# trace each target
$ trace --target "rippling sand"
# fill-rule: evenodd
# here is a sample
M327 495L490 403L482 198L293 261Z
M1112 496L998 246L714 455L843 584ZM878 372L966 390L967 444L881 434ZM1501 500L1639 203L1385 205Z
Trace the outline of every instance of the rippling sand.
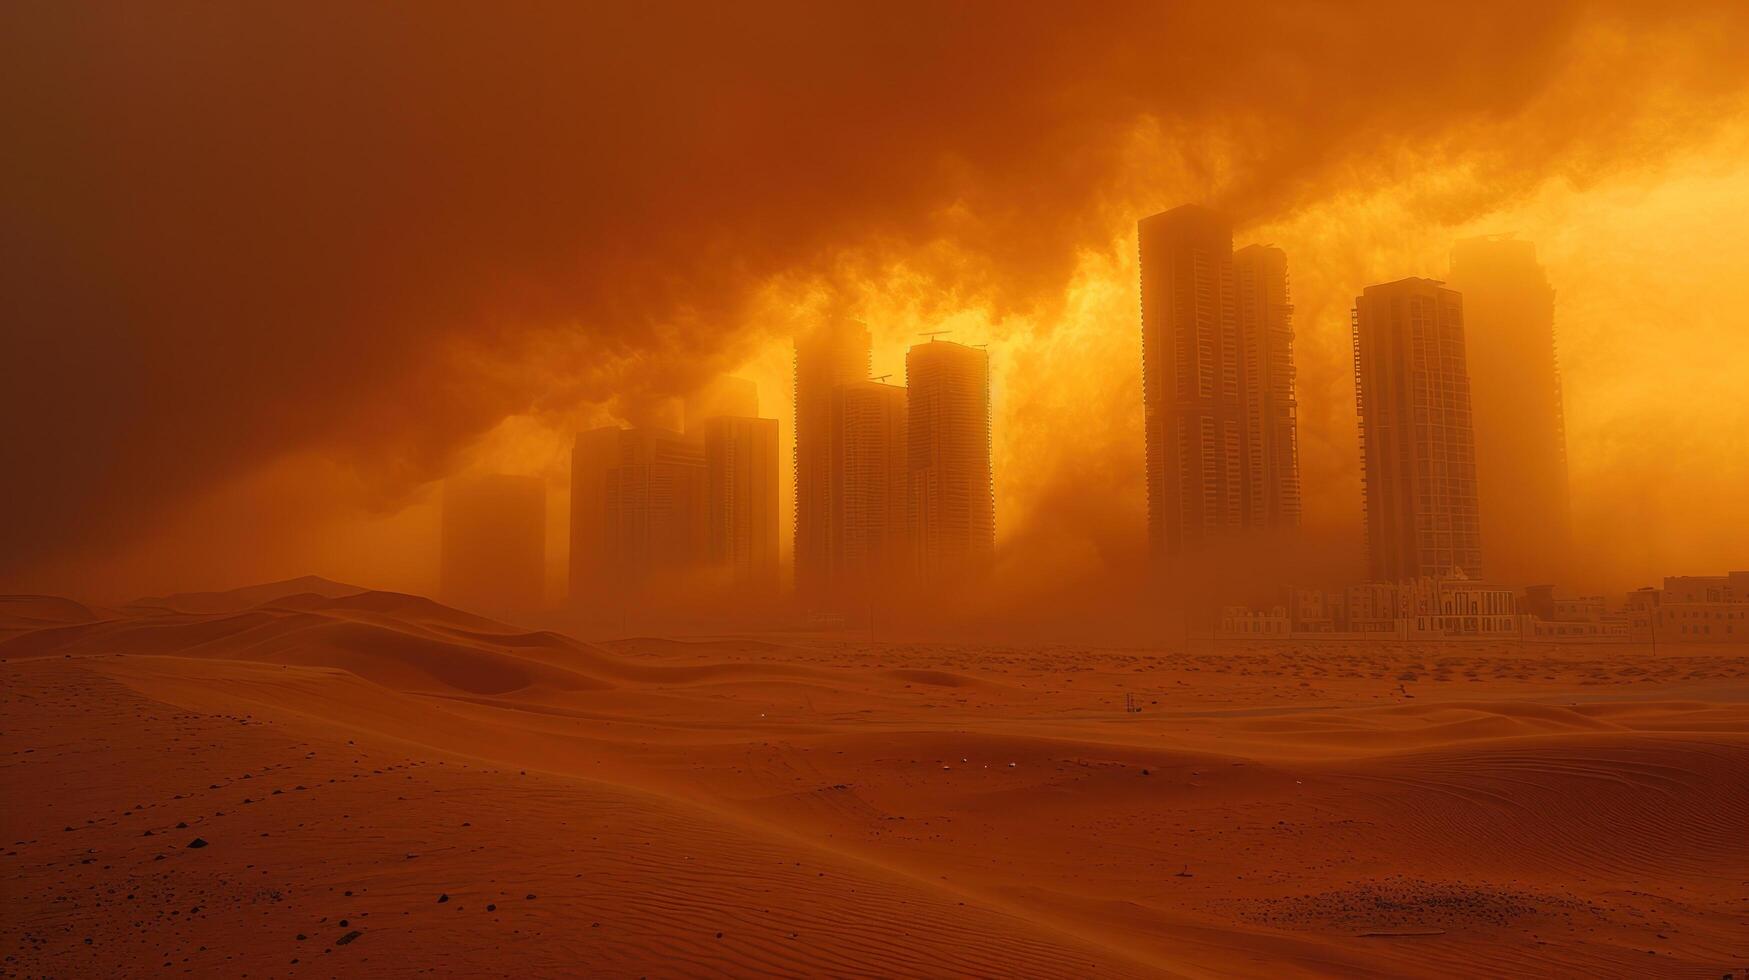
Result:
M6 975L704 975L1742 975L1749 966L1749 659L1725 649L1447 645L1193 644L1191 651L861 643L829 639L628 640L598 645L517 630L405 595L372 593L219 598L206 605L92 610L62 600L16 599L0 604L1 954Z

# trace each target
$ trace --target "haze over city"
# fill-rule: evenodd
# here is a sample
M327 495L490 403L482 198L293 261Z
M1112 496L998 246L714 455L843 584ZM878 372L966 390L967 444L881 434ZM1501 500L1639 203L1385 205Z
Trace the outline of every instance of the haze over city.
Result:
M1445 274L1456 240L1501 232L1535 244L1556 294L1577 538L1595 587L1632 588L1676 568L1719 568L1749 548L1741 522L1720 520L1745 480L1746 413L1731 378L1749 357L1736 311L1744 255L1743 76L1730 4L1668 18L1622 6L1487 7L1459 23L1437 11L1384 7L1332 17L1290 7L1254 23L1190 8L1122 8L1065 24L1044 11L856 14L801 6L728 17L662 16L656 9L518 18L479 38L472 14L310 11L286 24L235 11L165 22L15 9L10 37L38 40L10 60L15 128L8 252L15 344L5 366L7 513L0 580L107 598L289 577L309 570L427 593L435 589L438 480L459 472L540 475L552 489L548 590L564 594L564 494L573 435L596 424L663 422L666 404L724 373L756 380L789 454L791 338L823 316L856 316L876 335L874 373L901 375L903 350L925 329L991 347L999 554L1007 593L1073 604L1146 554L1135 220L1191 200L1231 212L1239 241L1277 244L1292 261L1306 527L1324 560L1360 569L1358 475L1348 331L1351 300L1365 284ZM393 61L372 54L391 37L417 38ZM786 556L793 495L782 472ZM1703 460L1670 480L1672 458ZM1419 54L1433 33L1445 56Z
M865 4L187 7L16 4L1 11L0 626L7 971L69 975L423 970L485 974L1110 975L1686 973L1746 971L1749 790L1749 284L1749 8L1555 0L1532 4ZM475 827L522 840L499 857Z

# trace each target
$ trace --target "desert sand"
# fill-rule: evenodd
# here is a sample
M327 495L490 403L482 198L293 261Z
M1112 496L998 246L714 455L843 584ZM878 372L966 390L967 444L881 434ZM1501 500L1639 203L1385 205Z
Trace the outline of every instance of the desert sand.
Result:
M106 610L39 596L0 600L0 971L9 976L242 975L942 976L1533 975L1742 977L1749 966L1749 660L1720 647L1192 643L1159 649L933 644L807 636L580 642L551 632L527 632L413 597L306 580L232 593L164 597Z

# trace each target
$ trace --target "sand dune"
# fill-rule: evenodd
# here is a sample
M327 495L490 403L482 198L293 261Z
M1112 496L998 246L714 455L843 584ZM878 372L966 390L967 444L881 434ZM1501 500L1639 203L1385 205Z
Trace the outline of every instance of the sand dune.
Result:
M39 629L44 627L90 623L103 617L85 604L59 597L34 595L0 595L0 629L15 630Z
M318 576L310 575L292 579L223 591L184 593L140 598L126 604L123 609L138 614L149 614L156 611L201 614L236 612L291 596L310 594L332 599L367 591L360 587L335 582Z
M289 586L258 602L178 599L104 616L51 600L8 601L15 632L0 639L4 694L0 791L42 805L4 808L7 913L0 944L16 973L416 973L656 975L1724 975L1749 965L1749 663L1723 652L1387 646L1237 646L1190 651L981 648L792 639L589 643L488 621L412 596L351 590L335 595Z

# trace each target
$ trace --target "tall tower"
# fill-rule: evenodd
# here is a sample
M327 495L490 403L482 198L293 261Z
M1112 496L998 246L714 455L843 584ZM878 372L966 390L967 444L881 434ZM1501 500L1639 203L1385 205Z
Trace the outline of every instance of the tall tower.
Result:
M1230 222L1225 217L1198 205L1186 205L1146 218L1139 222L1145 423L1147 460L1150 548L1158 556L1175 556L1194 551L1221 533L1247 525L1247 505L1243 357L1236 308Z
M445 601L486 615L501 616L538 609L544 602L545 484L537 477L490 475L453 478L445 482L442 501L441 594Z
M606 427L579 434L573 447L570 598L579 606L613 605L660 575L673 575L696 567L705 558L707 535L706 478L703 448L696 441L666 430Z
M608 569L622 587L640 588L662 580L672 580L696 569L704 561L707 536L704 451L695 441L665 430L628 430L622 437L620 462L606 470L604 493Z
M1242 352L1245 458L1245 509L1249 525L1275 528L1295 528L1300 524L1301 504L1298 461L1293 322L1285 252L1273 246L1252 245L1233 253L1237 319Z
M841 499L842 448L838 436L840 426L834 417L834 391L839 385L868 378L872 346L868 329L856 321L840 321L823 325L795 341L795 568L797 593L804 605L817 607L825 602L841 555L841 516L834 511Z
M1482 569L1474 435L1466 354L1462 295L1435 280L1412 278L1367 287L1354 306L1355 376L1363 461L1363 484L1370 572L1373 581L1394 582L1461 571L1470 578L1480 578Z
M726 570L734 585L760 594L775 592L778 579L777 419L717 416L703 422L707 509L707 558L718 570Z
M1481 528L1488 545L1489 575L1504 583L1522 585L1561 580L1571 548L1570 513L1562 392L1554 339L1554 293L1531 243L1493 236L1459 242L1452 252L1450 283L1463 294L1468 361L1473 397Z
M839 584L842 598L865 599L894 592L907 580L910 570L908 507L908 421L906 388L870 380L849 383L838 387L836 415L840 421L840 438L843 449L843 490L841 508L843 523L843 575Z
M620 463L625 430L618 427L604 427L580 433L575 437L571 468L571 509L569 553L569 597L574 605L586 605L596 601L616 583L617 575L611 565L608 550L609 533L605 497L607 471Z
M923 584L946 584L986 570L994 560L995 531L991 444L989 359L987 351L954 343L934 340L909 348L906 360L908 391L908 518L913 538L914 563Z

